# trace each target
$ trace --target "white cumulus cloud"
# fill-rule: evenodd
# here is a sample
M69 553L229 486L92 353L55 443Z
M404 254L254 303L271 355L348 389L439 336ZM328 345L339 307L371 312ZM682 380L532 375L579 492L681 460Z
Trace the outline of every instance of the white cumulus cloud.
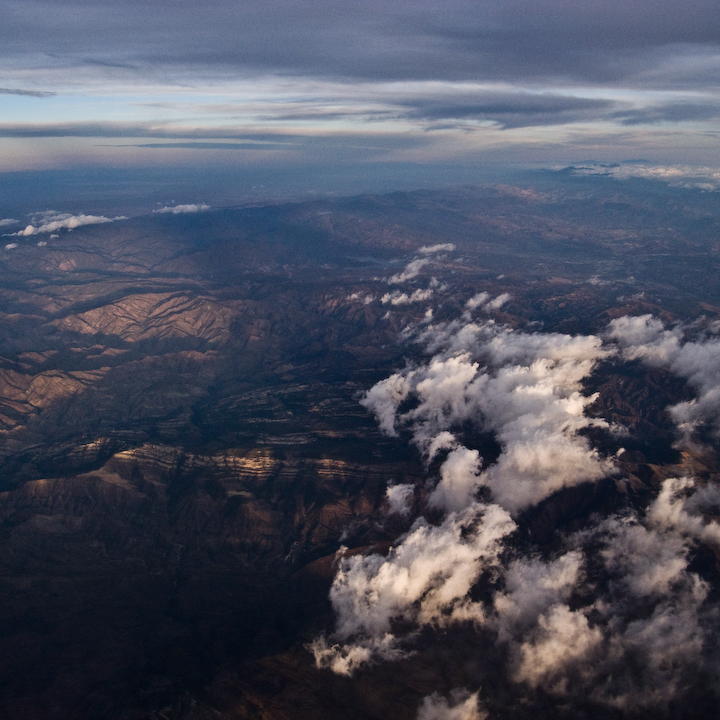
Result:
M444 243L428 246L422 246L416 251L421 254L427 255L436 253L441 252L450 252L455 250L456 246L452 243Z
M418 258L420 259L415 259L408 263L404 270L392 276L388 279L388 283L393 284L399 284L405 282L418 276L423 268L431 262L429 258Z
M644 508L586 516L586 527L558 537L559 544L548 554L532 543L526 510L561 490L617 473L612 461L598 455L580 431L606 421L584 416L592 397L583 393L583 383L601 361L610 358L668 368L688 379L703 397L720 384L714 337L684 343L682 330L667 328L650 316L614 320L604 337L521 332L489 320L477 324L464 319L424 327L416 336L428 355L373 386L362 400L388 436L407 430L432 472L424 496L408 483L387 489L388 513L422 513L386 555L341 557L330 595L337 622L332 636L318 638L311 646L318 665L349 676L364 664L403 658L421 628L441 629L463 623L493 644L501 676L521 704L534 696L570 704L578 698L622 713L665 712L703 675L718 684L715 630L718 607L708 585L691 565L698 546L720 550L720 523L711 517L720 503L720 486L688 477L667 479ZM476 694L458 690L447 699L433 693L422 701L417 720L474 720L486 717ZM493 435L501 451L490 463L467 441L469 426ZM482 582L483 595L472 592Z
M428 327L419 337L437 354L425 365L397 373L373 387L361 402L377 416L382 431L393 435L399 427L409 427L421 452L429 457L437 437L444 437L465 421L472 421L480 428L494 432L503 449L497 463L481 469L481 458L440 471L442 478L435 498L438 503L452 487L471 494L471 488L488 485L495 501L513 513L539 502L561 488L598 479L612 472L612 463L600 458L578 431L591 425L605 425L604 421L585 417L584 410L595 398L582 395L581 384L599 361L609 355L597 337L515 332L491 323ZM400 405L411 396L418 402L415 407L401 414ZM455 465L460 451L454 451L451 462Z
M312 646L317 664L343 674L351 674L361 665L375 659L394 659L402 655L402 638L394 635L392 622L400 619L416 624L445 625L461 619L482 618L482 609L467 597L469 590L483 572L498 565L503 540L516 526L507 513L496 505L474 504L460 513L452 513L438 526L433 526L420 518L386 557L380 555L354 556L342 559L330 595L337 621L333 644L320 637Z
M71 230L82 226L108 223L119 220L128 219L124 216L120 216L113 218L109 218L104 216L86 215L74 215L67 213L58 213L51 211L40 214L33 218L33 222L13 235L26 237L42 233L53 233L62 229L66 229Z
M475 295L467 301L465 305L466 309L470 310L474 310L484 305L490 298L489 293L485 292L480 292Z
M396 514L406 516L410 514L412 499L414 495L414 486L411 484L399 484L387 488L386 495L388 503L388 510L389 514Z
M457 689L452 692L449 699L443 697L436 693L425 698L418 711L417 720L485 720L488 715L486 711L480 707L478 693L470 694L467 690Z
M202 212L210 209L209 205L202 203L198 204L181 204L173 206L166 206L162 208L153 210L153 213L160 213L181 214Z
M490 310L495 310L499 309L508 302L511 296L507 293L503 293L490 301L485 305L485 309Z
M385 293L381 298L381 303L385 304L389 303L394 306L409 304L426 301L431 298L434 292L432 289L421 290L420 288L411 293L410 295L396 291L389 293Z

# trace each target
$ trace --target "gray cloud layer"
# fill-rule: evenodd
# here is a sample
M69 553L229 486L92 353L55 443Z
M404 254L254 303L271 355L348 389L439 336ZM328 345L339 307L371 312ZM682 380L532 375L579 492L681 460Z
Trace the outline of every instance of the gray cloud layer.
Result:
M38 123L34 124L18 123L0 123L0 137L15 138L54 137L146 138L182 138L239 139L257 142L287 141L294 136L280 133L243 131L232 128L196 129L173 126L169 123L117 122L72 122L70 123Z
M62 3L39 0L11 0L0 8L0 92L15 95L13 121L0 127L0 138L175 138L175 156L193 163L216 161L219 151L233 150L224 161L241 162L268 127L288 135L265 137L265 142L303 142L292 162L315 163L321 148L331 162L352 162L358 167L370 158L391 164L457 165L497 156L502 162L575 162L578 156L614 160L627 156L627 146L648 146L640 155L667 163L682 142L683 162L706 162L715 150L711 134L720 116L717 79L720 75L720 19L711 0L690 0L682 5L672 0L602 0L591 5L564 0L446 0L368 0L359 4L344 0L243 2L216 0L210 9L192 0L148 4L132 0ZM146 143L136 149L96 149L79 141L44 145L63 152L42 158L29 142L2 143L13 148L3 165L9 169L58 164L73 156L79 161L161 163L160 152L170 147ZM365 140L376 147L359 157L341 146ZM670 124L686 137L658 138ZM194 142L235 139L236 145L199 145ZM46 105L63 110L55 115L45 111ZM138 122L107 122L121 116ZM553 134L535 128L558 128Z
M431 0L351 3L331 0L311 4L274 0L258 5L217 0L210 11L190 0L152 6L132 0L61 5L43 0L5 3L0 29L0 45L6 58L20 58L43 48L46 63L89 63L108 68L149 68L151 64L193 67L245 67L286 73L374 79L411 78L512 80L561 78L574 82L619 82L631 79L651 85L660 77L687 86L687 64L672 62L678 58L703 57L712 65L720 33L720 21L714 1L690 0L682 5L672 0L635 1L606 0L591 5L560 0L529 3L522 0L451 0L440 6Z
M488 92L478 94L474 97L458 98L453 102L430 99L417 101L408 110L407 117L429 121L470 120L493 122L504 128L525 127L539 125L554 125L596 119L603 111L614 107L615 103L607 100L572 97L550 94L510 93Z
M56 93L48 91L37 91L22 89L4 88L0 88L0 95L11 95L35 97L40 98L54 96Z

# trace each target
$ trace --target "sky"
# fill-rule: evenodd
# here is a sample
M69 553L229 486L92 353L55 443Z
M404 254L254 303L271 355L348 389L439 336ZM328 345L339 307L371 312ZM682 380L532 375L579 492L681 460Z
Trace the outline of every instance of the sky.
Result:
M295 174L311 185L330 170L339 176L384 177L400 181L458 176L480 166L572 164L592 159L609 163L641 158L660 166L719 166L720 110L720 14L713 0L442 0L312 0L234 0L151 2L136 0L6 0L0 7L0 173L43 170L203 168L220 172L245 169L272 184L274 177Z

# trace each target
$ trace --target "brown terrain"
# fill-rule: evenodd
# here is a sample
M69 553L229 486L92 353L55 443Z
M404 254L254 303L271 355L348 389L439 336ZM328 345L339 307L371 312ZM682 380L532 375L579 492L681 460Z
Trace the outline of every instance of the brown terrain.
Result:
M333 626L328 596L337 548L383 551L409 524L382 512L388 481L414 482L422 499L426 470L406 439L384 437L358 401L363 392L421 351L399 340L403 327L422 318L426 303L396 307L362 300L389 291L384 278L402 268L420 246L452 241L458 252L438 258L404 288L426 287L432 275L447 285L435 295L436 318L456 318L473 292L510 293L513 299L495 318L513 326L572 332L599 332L613 316L651 312L667 321L720 317L718 223L698 206L638 195L593 197L586 192L542 188L532 190L504 187L396 195L167 217L145 217L66 232L39 248L31 237L0 255L0 539L0 716L10 718L202 719L207 718L414 718L422 696L464 684L491 686L499 704L510 691L492 672L492 649L478 659L478 638L459 632L451 658L431 637L418 639L429 649L404 661L360 672L352 681L315 669L305 643ZM606 482L559 493L534 510L528 526L548 541L594 507L643 501L659 481L691 463L696 474L717 480L719 466L711 452L685 457L672 448L673 430L664 407L691 396L684 383L659 370L649 373L607 364L592 378L587 391L600 393L593 410L633 431L619 462L630 483ZM600 433L592 442L609 453L618 445Z

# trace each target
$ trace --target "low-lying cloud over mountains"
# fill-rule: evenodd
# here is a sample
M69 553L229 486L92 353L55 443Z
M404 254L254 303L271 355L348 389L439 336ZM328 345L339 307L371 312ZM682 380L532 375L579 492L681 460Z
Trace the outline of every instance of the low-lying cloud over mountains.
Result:
M663 713L705 682L718 683L716 618L720 608L692 562L698 546L720 550L720 525L706 515L720 500L720 490L689 475L665 479L658 494L645 506L588 515L582 526L564 534L561 546L550 551L527 541L528 512L561 489L610 477L625 482L615 459L595 450L584 431L594 427L619 437L627 430L585 413L595 396L585 394L583 384L602 361L642 362L686 378L699 397L668 409L678 428L678 443L688 443L701 425L718 426L716 393L720 392L720 341L707 334L684 340L691 328L667 328L651 315L613 319L603 337L517 331L494 320L473 322L467 311L461 320L416 328L413 338L424 346L430 358L375 384L362 400L387 435L406 434L422 453L429 471L423 511L387 554L342 556L330 596L337 619L333 635L316 639L312 647L318 665L348 675L369 663L390 662L422 649L422 630L468 624L501 654L504 679L520 698L544 697L576 707L585 700L624 713L655 709ZM453 701L434 696L425 699L417 718L482 718L482 688L459 688ZM411 484L388 488L388 512L408 516L417 492ZM499 445L499 455L486 461L465 437L468 424L478 433L491 433Z

